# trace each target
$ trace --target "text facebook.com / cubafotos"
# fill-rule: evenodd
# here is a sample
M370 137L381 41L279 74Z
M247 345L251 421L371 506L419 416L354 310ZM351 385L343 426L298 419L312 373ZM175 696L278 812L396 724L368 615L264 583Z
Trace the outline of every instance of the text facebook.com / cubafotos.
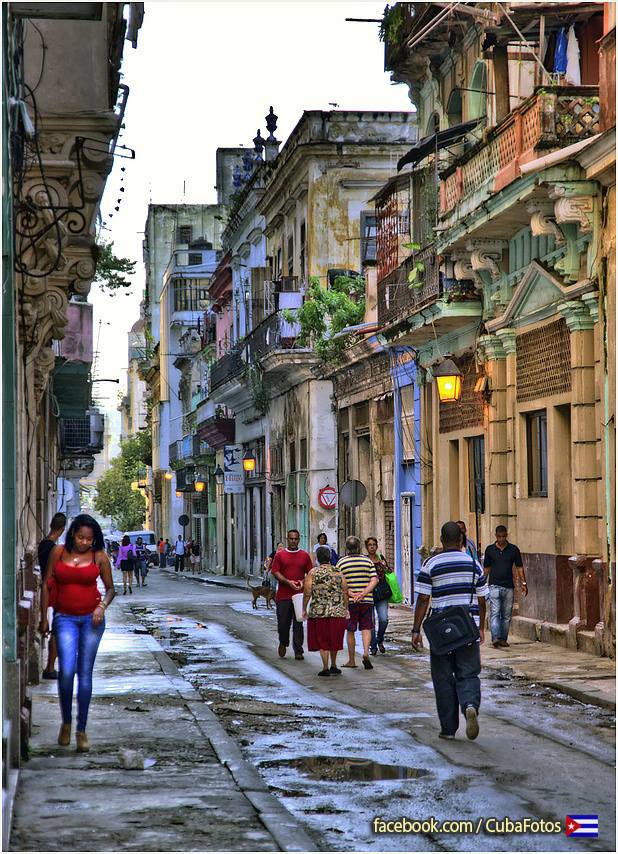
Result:
M423 819L402 818L391 820L375 817L372 821L372 831L377 834L427 834L431 833L454 834L532 834L537 833L556 834L564 832L562 822L528 817L513 819L506 817L482 817L475 820L439 820L434 817Z

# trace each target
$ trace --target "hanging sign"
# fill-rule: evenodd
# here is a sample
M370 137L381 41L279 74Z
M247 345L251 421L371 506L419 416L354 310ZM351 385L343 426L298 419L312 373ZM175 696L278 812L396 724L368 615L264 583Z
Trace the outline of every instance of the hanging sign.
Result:
M243 455L243 450L242 445L226 445L224 448L224 494L240 494L244 493L244 484L245 478L242 461Z
M318 491L318 502L320 506L326 509L335 509L337 502L337 492L335 488L329 485L328 485Z

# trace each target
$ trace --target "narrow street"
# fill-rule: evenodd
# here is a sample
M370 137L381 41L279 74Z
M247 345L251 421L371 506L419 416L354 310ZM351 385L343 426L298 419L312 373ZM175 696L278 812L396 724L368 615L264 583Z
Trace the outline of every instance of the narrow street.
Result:
M114 603L137 637L149 633L168 654L265 781L271 793L301 823L320 850L447 850L454 845L442 834L423 833L403 838L399 834L373 835L371 819L472 819L492 816L564 822L565 814L599 814L599 839L571 841L564 834L484 835L481 842L472 834L458 835L456 845L460 850L613 850L614 802L614 716L611 711L589 705L509 674L509 668L492 666L484 671L481 736L472 744L461 733L455 742L439 741L427 656L413 653L393 619L394 632L387 639L388 655L376 658L374 672L344 670L342 677L318 680L318 653L306 653L304 662L277 658L274 610L268 612L263 602L253 611L248 592L198 582L190 578L153 570L147 587ZM195 842L185 823L194 807L174 785L170 780L170 814L165 826L166 850L193 850ZM174 729L152 732L151 717L147 733L135 732L135 742L160 764L170 761L176 773ZM151 812L140 813L139 773L122 771L116 785L117 799L135 798L134 832L153 826ZM118 677L106 688L107 702L121 684L128 693L135 681L126 633L114 657ZM23 788L40 790L42 745L34 738L35 759L25 767ZM52 738L56 729L55 685L45 685L49 705L34 710L35 723L50 717ZM149 683L142 712L169 701L159 678ZM65 843L79 839L69 800L62 818ZM206 760L207 748L182 735L193 746L178 759L180 768L194 754L199 766ZM230 844L219 826L212 837L201 835L199 847L212 850ZM255 828L250 835L256 851L284 847ZM34 811L32 797L23 813L18 798L14 839L20 839L20 816ZM135 836L145 850L163 850L154 826L150 849L143 836ZM239 851L246 847L242 822L234 844ZM133 727L136 716L120 711L119 728L124 717ZM94 761L98 752L97 725L92 732ZM99 702L96 669L93 705ZM44 763L47 778L57 760ZM129 839L120 845L136 851ZM62 785L63 765L56 772Z

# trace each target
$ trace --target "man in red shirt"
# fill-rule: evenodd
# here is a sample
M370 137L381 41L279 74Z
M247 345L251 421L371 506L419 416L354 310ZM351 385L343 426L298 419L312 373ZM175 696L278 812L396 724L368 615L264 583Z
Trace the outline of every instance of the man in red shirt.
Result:
M280 658L285 657L290 637L290 628L293 624L293 647L296 660L303 660L303 644L304 638L303 623L295 618L292 596L303 591L305 577L313 568L310 555L306 551L299 549L300 535L298 530L292 529L287 532L287 548L281 550L276 553L271 564L271 573L279 581L276 596L276 606L279 641L278 652Z

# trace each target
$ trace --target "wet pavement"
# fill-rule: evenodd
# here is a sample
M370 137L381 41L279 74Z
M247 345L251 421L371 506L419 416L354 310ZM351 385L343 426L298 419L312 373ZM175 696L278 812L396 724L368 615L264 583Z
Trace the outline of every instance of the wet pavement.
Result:
M213 716L238 748L238 762L262 782L264 793L300 823L312 841L308 850L426 851L443 850L533 851L550 850L614 850L614 715L609 710L585 704L520 675L496 658L484 672L480 737L469 743L461 732L454 742L439 741L427 656L413 653L394 620L394 632L387 635L387 655L374 658L374 671L348 670L339 677L318 680L319 654L307 652L303 663L276 657L275 615L262 604L253 611L248 591L199 584L193 579L152 571L147 589L131 597L121 597L119 611L135 622L132 641L166 651L194 692L181 717L189 717L196 704ZM209 803L189 800L187 791L173 798L151 837L144 836L141 789L137 781L164 769L176 778L175 757L214 774L214 761L197 733L170 731L171 745L167 750L168 722L151 719L153 708L167 703L172 689L156 675L132 670L133 649L121 646L122 632L107 639L114 648L116 675L104 677L109 694L98 692L100 657L96 668L92 731L96 735L107 697L128 699L127 709L146 707L146 713L115 708L114 724L127 721L131 735L158 764L147 771L116 773L116 794L132 800L137 813L135 841L123 846L131 850L212 850ZM568 813L600 815L600 839L573 840L560 833L512 835L464 833L452 836L428 827L412 835L373 833L372 819L470 820L476 829L479 819L493 816L562 822ZM272 850L278 845L261 822L243 811L237 836L226 835L224 809L220 850ZM50 757L58 723L57 710L49 704L35 709L35 723L41 715L54 720L45 746L35 738L35 762L44 755L43 766L27 767L26 788L41 795L41 777L56 767ZM27 795L19 801L15 842L22 840L27 816L42 809ZM104 850L79 843L74 829L73 849ZM158 833L163 844L175 835L176 845L153 847ZM206 780L206 798L221 783ZM201 816L201 836L191 825ZM124 817L132 808L125 802L119 813ZM51 685L40 690L51 699ZM183 821L182 831L171 819Z

